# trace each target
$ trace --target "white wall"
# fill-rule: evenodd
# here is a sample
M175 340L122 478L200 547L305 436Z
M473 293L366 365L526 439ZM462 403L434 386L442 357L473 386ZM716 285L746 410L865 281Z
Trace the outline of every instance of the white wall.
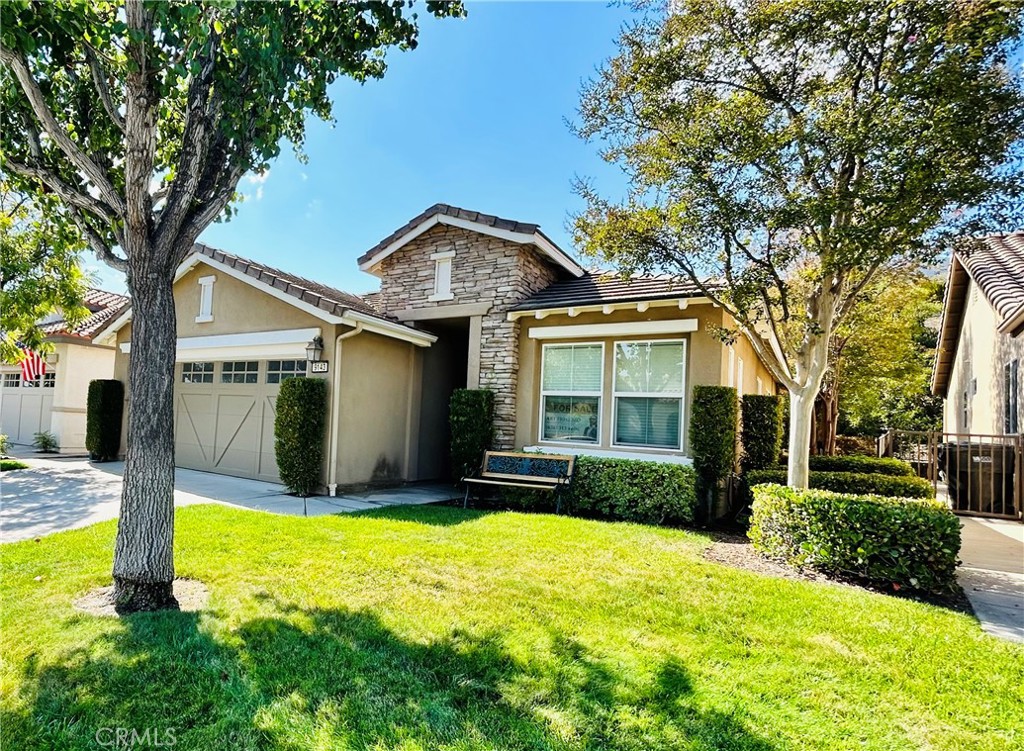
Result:
M65 343L55 345L58 361L56 367L57 374L51 413L51 432L57 437L61 453L79 454L85 452L86 410L88 388L91 380L113 378L115 349Z

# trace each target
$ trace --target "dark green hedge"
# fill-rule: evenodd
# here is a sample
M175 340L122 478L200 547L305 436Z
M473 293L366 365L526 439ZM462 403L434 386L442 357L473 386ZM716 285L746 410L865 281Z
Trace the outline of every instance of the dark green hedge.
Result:
M839 472L827 472L811 470L809 474L809 484L811 488L843 493L865 494L909 498L934 498L934 487L925 479L914 476L897 476L869 473ZM748 487L766 483L786 484L788 472L784 469L753 470L744 477Z
M275 427L275 449L277 464L281 481L293 492L303 497L313 494L320 485L323 460L323 443L327 411L327 390L325 381L318 378L289 378L281 384L276 406Z
M766 556L833 574L855 576L882 585L903 587L941 594L954 591L957 557L960 546L960 522L945 505L933 500L918 500L842 494L819 490L798 490L778 485L756 485L754 489L753 516L749 536L755 548Z
M810 470L834 472L848 472L882 474L896 476L916 476L913 468L908 462L895 458L860 456L856 455L848 456L830 456L814 455L809 458Z
M650 524L679 525L693 522L696 503L695 472L688 466L639 460L581 456L576 459L572 487L563 499L563 512L572 515ZM501 498L508 503L525 510L549 510L555 507L552 493L507 488L502 490Z
M773 467L779 463L783 432L783 406L780 397L772 395L744 395L741 400L741 435L742 453L741 464L744 471Z
M86 435L85 440L86 449L94 461L116 460L120 449L124 400L124 387L121 381L113 379L96 379L89 383L87 395Z
M697 494L702 503L701 521L709 521L714 513L715 502L720 484L733 471L736 458L738 407L736 390L732 387L696 385L693 389L693 399L689 432L690 448L697 479Z
M470 475L480 468L484 452L491 448L493 440L494 406L494 395L492 391L480 389L457 389L452 394L450 401L451 457L453 478L457 480Z

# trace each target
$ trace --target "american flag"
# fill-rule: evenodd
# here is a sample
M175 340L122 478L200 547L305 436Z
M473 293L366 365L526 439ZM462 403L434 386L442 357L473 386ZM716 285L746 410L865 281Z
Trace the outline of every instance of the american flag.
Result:
M33 381L40 377L46 373L46 367L44 359L35 351L24 348L22 350L25 354L25 358L21 360L20 364L24 381Z

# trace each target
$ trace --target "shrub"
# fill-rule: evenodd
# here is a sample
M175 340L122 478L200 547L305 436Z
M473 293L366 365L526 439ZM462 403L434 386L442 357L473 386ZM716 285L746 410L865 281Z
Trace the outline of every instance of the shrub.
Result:
M698 481L697 492L703 503L705 513L710 517L716 492L720 483L734 469L737 437L737 391L731 387L698 385L693 387L693 402L690 423L690 448Z
M934 487L926 479L913 476L896 476L873 473L833 472L813 471L809 472L809 484L811 488L843 493L866 494L910 498L934 498ZM745 479L748 487L766 483L786 484L787 471L783 469L769 469L748 472Z
M10 444L9 437L5 434L0 434L0 456L4 456L8 454L10 448Z
M772 467L778 464L781 448L783 432L782 415L782 403L779 397L772 395L744 395L741 401L741 423L742 467L744 471Z
M59 445L56 437L50 431L42 431L34 434L34 439L33 444L41 453L53 453L59 450Z
M451 454L453 477L458 480L475 472L481 465L483 453L491 447L493 439L494 395L492 391L479 389L457 389L452 394L450 401Z
M123 383L114 379L98 379L90 382L87 399L87 423L85 445L92 459L98 461L105 461L117 458L120 446L124 397Z
M696 503L695 472L688 466L639 460L580 456L576 461L574 479L568 498L568 507L573 514L652 524L684 524L693 522Z
M797 490L777 485L759 485L754 488L753 516L749 536L756 549L767 556L832 574L851 575L876 583L910 588L940 594L947 593L955 589L955 572L960 544L960 521L941 503L933 500L903 499L866 495L848 495L819 490Z
M25 463L15 459L0 459L0 472L3 472L22 469L26 469L30 466Z
M912 476L916 474L913 468L908 462L895 458L876 457L856 455L848 456L830 456L817 455L809 457L809 468L814 471L867 473L897 476Z
M323 441L327 411L326 407L327 395L325 381L315 378L289 378L282 383L277 401L274 430L276 459L281 481L293 492L303 497L313 494L319 486L323 461Z

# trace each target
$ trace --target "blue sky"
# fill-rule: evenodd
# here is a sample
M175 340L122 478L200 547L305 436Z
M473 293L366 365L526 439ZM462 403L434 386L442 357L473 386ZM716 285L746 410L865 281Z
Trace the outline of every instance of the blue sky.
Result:
M288 145L259 183L245 177L239 188L249 196L231 222L210 226L200 239L207 244L357 293L377 288L377 279L357 270L356 257L433 203L442 202L513 219L540 223L546 233L566 250L573 251L566 217L583 206L570 187L574 174L594 178L603 191L618 195L625 185L617 169L600 161L595 144L586 144L570 133L564 119L574 117L581 83L615 52L618 31L631 15L629 9L597 2L472 2L467 19L439 21L420 12L423 30L417 50L391 54L386 78L360 86L346 79L334 85L336 127L311 119L305 149L309 163L298 163ZM124 290L118 275L90 257L86 265L99 273L101 287Z

